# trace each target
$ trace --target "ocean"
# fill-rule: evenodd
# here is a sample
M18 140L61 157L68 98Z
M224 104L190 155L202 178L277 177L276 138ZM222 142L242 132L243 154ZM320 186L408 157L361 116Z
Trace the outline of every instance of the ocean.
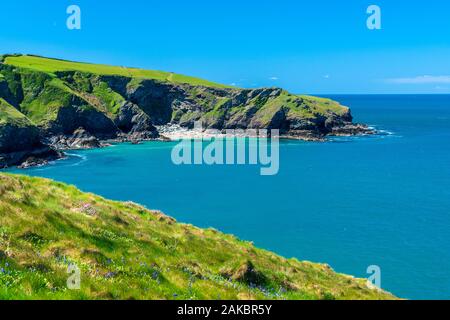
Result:
M281 141L279 174L272 176L261 176L259 167L250 165L232 166L185 165L175 166L171 160L172 142L147 142L139 145L121 144L98 150L71 151L69 158L44 167L23 170L13 169L8 171L18 173L46 177L76 185L84 191L93 192L114 200L130 200L164 212L180 221L203 227L211 227L253 242L258 246L288 257L329 264L336 271L360 277L368 277L367 268L373 265L380 266L382 288L400 297L410 299L450 299L450 95L342 95L330 97L351 108L356 121L368 124L379 130L380 134L373 136L333 138L328 142Z

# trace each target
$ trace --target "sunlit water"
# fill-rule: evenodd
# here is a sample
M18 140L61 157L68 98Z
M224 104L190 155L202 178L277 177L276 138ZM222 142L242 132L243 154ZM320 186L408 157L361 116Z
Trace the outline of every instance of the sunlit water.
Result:
M71 152L70 158L42 168L12 171L46 177L74 184L84 191L94 192L111 199L134 201L155 209L159 209L181 221L204 227L212 227L254 242L257 246L272 250L284 256L330 264L337 271L366 278L366 268L371 265L380 265L383 288L403 298L450 298L450 96L437 96L338 96L332 97L351 107L357 121L367 123L383 131L380 135L368 137L336 138L326 143L314 143L283 141L280 147L280 170L277 176L260 176L258 166L175 166L171 160L171 151L174 143L150 142L139 145L122 144L103 149Z

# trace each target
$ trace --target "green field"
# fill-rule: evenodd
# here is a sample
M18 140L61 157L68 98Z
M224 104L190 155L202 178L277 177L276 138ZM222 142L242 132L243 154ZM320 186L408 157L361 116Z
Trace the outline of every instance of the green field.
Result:
M168 72L116 66L67 61L63 60L40 57L36 56L21 55L19 56L6 56L4 63L6 64L22 68L25 68L52 74L59 71L77 71L102 75L115 75L124 76L132 78L151 79L176 83L185 83L193 85L198 85L223 88L228 86L197 78Z
M367 286L365 280L335 273L329 266L283 258L273 253L256 248L253 244L219 232L213 229L200 229L193 226L179 223L159 212L149 210L134 203L109 201L93 194L83 193L74 187L44 179L5 174L0 174L0 299L394 299L392 295ZM80 290L67 289L68 265L76 265L80 270Z

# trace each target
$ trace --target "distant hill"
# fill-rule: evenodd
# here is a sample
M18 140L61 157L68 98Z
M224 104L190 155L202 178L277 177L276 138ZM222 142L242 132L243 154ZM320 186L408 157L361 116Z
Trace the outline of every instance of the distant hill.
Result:
M35 159L50 152L43 149L42 144L57 149L75 134L78 140L83 137L89 145L98 145L92 140L117 139L153 139L159 137L157 126L174 124L191 129L196 121L202 121L204 128L225 129L279 129L282 136L295 139L320 140L330 134L348 135L372 132L366 126L353 124L349 108L329 99L293 94L279 88L243 89L229 87L200 79L167 72L75 62L25 55L2 55L0 59L0 155L0 167L23 163L32 153ZM35 151L37 144L42 152ZM21 135L13 133L21 131ZM38 135L39 143L35 142Z

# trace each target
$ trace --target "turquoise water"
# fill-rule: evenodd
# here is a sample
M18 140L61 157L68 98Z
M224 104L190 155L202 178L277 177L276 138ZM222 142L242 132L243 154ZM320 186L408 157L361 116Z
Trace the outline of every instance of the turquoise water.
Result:
M280 173L275 176L260 176L258 166L176 166L172 164L170 154L174 143L151 142L140 145L123 144L100 150L77 151L68 159L46 167L13 171L27 174L47 177L74 184L83 190L97 193L109 198L139 202L150 208L160 209L181 221L204 227L212 227L254 242L257 246L269 249L285 256L330 264L335 270L365 278L368 265L380 265L382 287L404 298L450 298L450 96L332 96L339 101L351 107L357 121L367 123L386 132L373 137L339 138L327 143L283 142L280 147Z

